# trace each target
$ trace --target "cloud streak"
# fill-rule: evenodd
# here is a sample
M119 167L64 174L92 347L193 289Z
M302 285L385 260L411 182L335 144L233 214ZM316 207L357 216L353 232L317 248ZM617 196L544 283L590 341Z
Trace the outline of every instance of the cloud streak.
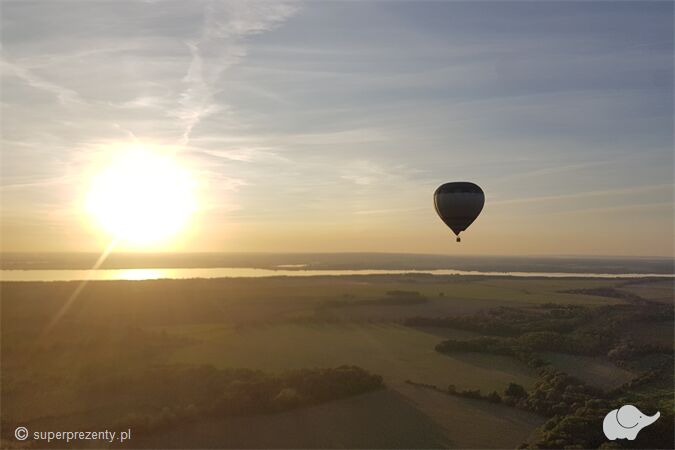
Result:
M492 201L490 205L507 205L545 202L582 199L596 197L616 196L642 194L653 192L666 191L672 194L674 185L672 183L668 184L660 184L645 186L604 190L589 191L570 194L555 195L531 197Z
M223 73L230 67L238 63L246 54L245 39L251 36L271 30L297 12L297 6L285 2L273 3L265 3L237 1L233 2L210 2L205 6L203 26L200 35L196 40L186 42L191 58L184 80L185 87L178 100L179 107L170 113L180 121L183 129L179 142L184 145L188 143L194 129L202 120L223 110L227 107L214 101L214 96L223 88L219 87Z
M189 245L196 250L213 249L213 242L241 241L241 250L268 250L263 242L284 241L273 250L303 246L308 223L336 227L330 237L344 249L359 250L365 240L377 242L381 251L399 248L402 241L390 237L410 235L406 248L438 250L432 230L440 231L430 202L434 188L445 181L470 180L483 186L488 198L484 214L473 228L477 252L524 252L529 236L552 236L551 249L567 231L561 216L547 221L548 215L586 208L610 208L607 214L591 215L606 242L605 253L622 252L633 225L608 214L616 208L648 208L633 217L652 235L672 232L671 209L659 202L672 201L672 6L656 3L641 5L639 15L626 5L571 3L536 6L510 2L487 8L480 2L311 2L210 0L141 2L51 2L5 2L2 17L2 164L3 224L12 219L4 242L36 248L78 247L97 236L79 216L79 200L106 153L136 142L171 154L198 180L200 205L209 211L199 218L211 231L197 233ZM345 230L387 222L387 226L350 244ZM638 253L665 253L655 237ZM235 222L243 225L236 238L222 231ZM270 237L286 224L288 233L281 241ZM427 225L431 234L418 232Z
M79 94L75 91L64 87L37 76L28 68L16 63L10 62L3 56L0 62L0 70L3 76L10 75L18 78L31 87L54 95L62 105L69 105L83 103Z

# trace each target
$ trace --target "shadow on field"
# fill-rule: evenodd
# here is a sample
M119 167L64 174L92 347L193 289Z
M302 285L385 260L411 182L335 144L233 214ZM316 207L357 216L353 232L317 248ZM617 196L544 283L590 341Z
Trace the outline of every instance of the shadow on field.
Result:
M474 353L465 352L467 353L454 353L451 355L445 355L456 360L486 370L499 371L501 370L510 373L522 374L524 376L532 376L533 370L515 358L510 356Z
M208 420L177 427L170 431L156 432L146 436L136 435L128 443L128 448L446 448L455 446L447 438L442 428L414 407L406 397L392 390L387 389L322 405L271 415Z

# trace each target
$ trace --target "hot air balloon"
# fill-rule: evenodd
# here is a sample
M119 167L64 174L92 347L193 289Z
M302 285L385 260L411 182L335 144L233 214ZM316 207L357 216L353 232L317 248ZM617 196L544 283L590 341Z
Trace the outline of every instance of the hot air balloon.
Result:
M485 198L484 193L478 185L470 182L450 182L442 185L437 188L434 194L434 203L436 211L443 222L454 232L457 237L457 242L461 241L459 234L470 226L475 220L483 209Z

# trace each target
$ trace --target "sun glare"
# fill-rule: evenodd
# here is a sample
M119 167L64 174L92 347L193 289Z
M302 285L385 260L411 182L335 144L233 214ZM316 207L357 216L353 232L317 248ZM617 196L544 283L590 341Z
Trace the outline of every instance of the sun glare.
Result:
M187 171L180 166L173 158L142 148L132 148L121 152L110 163L94 176L87 199L87 210L103 230L117 239L132 245L139 246L156 244L174 236L185 227L194 207L191 179Z

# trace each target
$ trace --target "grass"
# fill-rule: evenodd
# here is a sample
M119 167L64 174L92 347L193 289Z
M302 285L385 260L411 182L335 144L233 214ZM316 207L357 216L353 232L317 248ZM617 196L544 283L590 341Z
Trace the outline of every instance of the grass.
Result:
M666 303L672 303L675 299L674 294L674 280L650 280L650 282L639 283L622 286L621 289L640 296L646 299Z
M470 400L451 397L406 385L403 391L385 390L309 408L263 417L230 418L199 422L157 435L141 436L133 442L134 446L156 448L389 448L514 448L527 439L535 428L543 423L544 419L530 413Z
M239 330L226 326L219 328L212 327L166 328L166 333L175 333L194 342L176 349L170 358L169 362L196 364L210 363L220 367L244 367L277 372L290 369L316 367L332 367L344 364L354 364L384 377L386 382L397 383L408 379L441 385L455 384L475 389L492 390L503 390L509 382L514 381L525 386L531 386L535 380L535 372L511 358L477 354L446 356L434 351L434 347L439 341L439 337L432 332L389 324L324 324L318 325L296 324L283 324L255 327ZM466 337L466 332L457 332Z
M617 366L610 361L603 358L563 354L559 353L545 352L541 356L556 368L578 378L588 384L594 386L607 390L617 387L633 379L637 374Z

